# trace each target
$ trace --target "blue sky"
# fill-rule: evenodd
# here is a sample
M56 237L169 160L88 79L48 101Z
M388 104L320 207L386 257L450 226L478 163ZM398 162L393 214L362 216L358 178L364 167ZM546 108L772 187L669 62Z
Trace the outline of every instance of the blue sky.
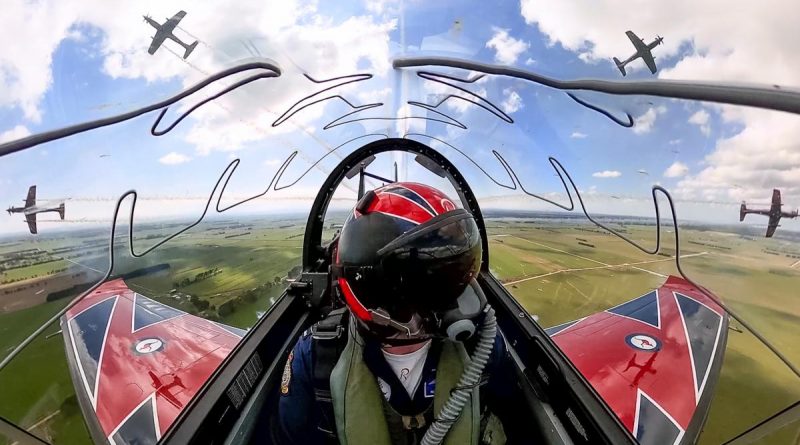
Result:
M408 99L431 103L454 90L420 79L410 70L392 70L390 60L399 55L435 54L517 66L564 79L583 77L621 79L608 55L624 58L634 51L621 26L610 31L566 6L545 10L529 2L477 2L469 7L418 2L367 1L318 5L303 2L274 5L244 2L233 8L175 3L126 6L110 15L78 5L16 5L25 16L28 7L63 11L58 23L37 24L46 39L18 38L21 48L0 50L0 80L13 93L0 97L0 137L7 139L126 111L173 94L209 75L247 57L262 56L277 60L284 72L280 78L263 80L201 108L166 137L149 136L154 114L5 157L0 165L0 201L10 204L22 199L29 184L38 184L41 198L68 198L69 219L89 222L107 219L116 196L133 188L151 200L141 204L142 217L177 216L195 212L229 162L236 157L243 159L229 186L230 200L262 191L282 161L295 149L301 153L289 168L283 181L295 178L326 151L354 137L375 133L398 137L410 131L440 138L464 151L502 182L505 174L490 151L496 149L509 161L528 190L547 195L562 191L546 159L553 155L567 167L595 213L652 214L648 191L653 184L665 185L682 203L680 209L687 218L735 222L738 200L767 202L772 187L783 187L786 204L800 201L800 186L790 173L800 166L798 148L777 138L765 142L776 146L783 164L742 163L763 131L792 135L795 119L775 113L645 97L618 97L578 91L577 96L622 117L627 111L637 119L634 129L621 128L594 111L581 107L562 92L507 78L486 78L468 87L504 109L516 122L509 124L476 107L451 99L442 109L470 127L466 130L419 119L366 121L323 130L324 124L350 110L335 99L302 111L276 129L269 124L293 102L317 90L301 74L306 73L321 78L366 71L375 77L335 91L358 103L382 101L385 105L357 116L378 118L425 117L424 110L407 106ZM734 63L724 58L726 48L707 43L705 29L686 31L666 19L658 23L647 17L631 20L644 40L664 34L666 43L655 50L661 78L705 78L704 63ZM253 212L303 208L325 176L341 157L332 155L295 186L253 205ZM480 196L492 197L487 206L551 209L547 205L495 186L468 162L442 145L433 144L457 163ZM197 38L201 43L187 61L180 60L181 47L169 40L153 57L145 53L154 30L140 19L147 12L160 22L181 8L188 12L175 34L188 43ZM627 79L653 79L636 60ZM20 230L17 215L0 219L2 231ZM407 179L426 179L399 157ZM770 80L743 75L739 79L756 83ZM184 108L199 99L192 97L174 108ZM466 78L471 73L439 70ZM346 155L356 144L341 147ZM767 45L769 35L758 35Z

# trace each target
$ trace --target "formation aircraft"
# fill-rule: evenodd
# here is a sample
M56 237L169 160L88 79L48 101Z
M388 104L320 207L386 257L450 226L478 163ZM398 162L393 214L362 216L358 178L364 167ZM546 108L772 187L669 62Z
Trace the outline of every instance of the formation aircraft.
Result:
M483 249L476 287L464 291L481 293L496 312L497 322L507 341L516 379L507 383L524 395L525 405L516 408L530 420L531 440L538 443L689 444L696 442L707 417L726 349L729 317L719 297L683 276L656 274L662 280L642 295L628 295L624 303L545 330L490 270L489 242L482 209L466 177L438 145L388 135L355 148L327 173L309 210L302 247L302 271L251 329L244 331L176 309L137 289L126 277L109 275L72 301L58 317L73 386L92 440L115 445L149 443L277 443L277 406L283 369L292 347L301 333L341 305L330 272L337 239L323 240L326 217L335 193L344 182L359 175L358 198L368 193L365 178L394 183L399 173L378 175L366 171L376 155L401 153L453 187L461 204L475 218ZM71 127L0 146L0 153L8 154L71 135L130 119L131 113ZM450 58L399 58L392 61L396 72L421 66L452 67L512 76L519 71ZM719 101L765 101L789 93L778 91L767 97L761 89L753 96L726 87L708 90L733 94L713 96ZM271 61L261 59L240 65L246 69L261 68L260 78L278 78L281 72ZM343 82L301 98L285 114L311 106L316 95L341 86ZM326 128L351 123L343 118L384 104L361 105L330 122ZM447 74L418 73L420 79L437 78L469 84L480 79L460 80ZM685 98L704 99L678 85L666 85ZM502 111L480 105L498 119L514 124ZM306 74L303 80L318 85L343 78L317 80ZM7 428L2 432L27 437L21 428ZM178 14L166 32L171 32L185 13ZM189 95L185 94L164 102L171 104ZM648 48L644 62L653 61ZM140 114L160 108L149 106ZM372 119L394 120L380 115ZM112 231L110 252L116 237ZM559 81L547 80L560 89ZM9 424L0 417L0 427Z
M172 17L167 19L162 25L147 15L143 16L145 21L155 28L156 32L148 49L148 53L152 55L156 52L167 39L171 39L183 47L185 51L183 57L184 59L188 58L197 45L198 41L188 44L185 43L173 34L174 30L187 13L181 10Z
M626 34L637 51L624 61L620 61L617 57L613 58L615 64L623 76L626 76L625 66L638 58L642 59L652 74L656 74L657 68L655 62L655 58L652 54L652 50L657 46L663 42L663 37L657 36L651 43L647 44L632 31L628 30Z
M740 208L740 222L744 221L747 214L755 214L767 216L769 217L766 235L767 238L772 237L779 225L781 218L788 218L792 219L797 217L800 213L797 209L790 212L783 211L782 208L783 204L781 198L781 194L779 189L773 189L771 204L769 209L748 209L746 202L742 201Z
M48 206L41 206L36 204L36 185L32 185L29 190L23 207L18 207L10 206L7 210L8 214L21 213L25 215L25 219L28 225L31 234L37 234L37 219L36 215L40 213L54 212L59 214L61 220L63 220L65 215L65 204L62 202L54 207Z

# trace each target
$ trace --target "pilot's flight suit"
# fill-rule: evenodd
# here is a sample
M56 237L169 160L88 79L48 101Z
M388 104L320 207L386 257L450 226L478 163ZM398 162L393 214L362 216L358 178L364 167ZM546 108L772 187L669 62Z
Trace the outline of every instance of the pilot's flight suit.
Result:
M316 400L313 380L314 340L308 330L299 340L288 358L281 387L279 406L279 421L283 438L291 443L320 444L333 442L335 430L339 430L339 437L345 430L351 445L359 445L353 442L382 442L398 444L414 444L419 442L436 414L434 410L434 398L438 409L449 394L449 390L437 391L437 369L447 366L458 371L450 372L448 387L454 387L462 368L456 350L463 347L445 340L435 340L426 358L420 383L411 398L386 361L378 343L363 340L351 330L348 347L356 347L357 355L345 348L332 374L347 376L351 390L345 401L333 381L330 388L334 406L339 402L333 419L321 419L328 416ZM474 409L468 407L448 434L444 443L453 443L447 439L477 443L504 443L507 435L510 442L519 443L522 436L517 432L525 420L517 419L522 412L513 372L502 335L498 333L490 359L486 367ZM353 357L352 363L343 365L354 370L363 363L361 380L353 382L355 371L342 371L342 357ZM347 415L355 412L367 418L354 419L346 430L342 425ZM358 408L346 408L346 401ZM378 395L369 397L370 391Z

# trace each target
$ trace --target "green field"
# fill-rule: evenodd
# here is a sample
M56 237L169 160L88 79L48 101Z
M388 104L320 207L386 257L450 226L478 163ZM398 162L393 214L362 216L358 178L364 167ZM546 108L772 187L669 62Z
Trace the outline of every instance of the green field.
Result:
M488 219L491 270L544 328L598 312L658 288L669 275L677 275L672 235L666 232L661 255L644 254L621 239L581 222L529 219ZM126 280L134 291L181 309L237 327L250 328L284 290L286 274L300 263L303 227L301 221L254 220L243 223L219 221L199 226L139 259L128 255L125 237L118 238L113 274L122 274L167 263L168 269ZM795 300L800 268L790 266L797 260L776 254L795 248L782 241L744 238L730 233L682 229L683 271L711 290L799 366L800 306ZM753 424L800 399L799 380L752 335L732 320L724 363L700 444L717 444L726 441ZM39 338L0 373L0 414L56 444L88 443L89 439L77 405L64 354L62 336L58 334L49 339ZM0 315L0 358L68 302L69 297ZM139 230L133 246L139 253L175 229L175 225L153 226ZM629 237L651 248L654 244L653 226L618 225ZM769 434L760 444L788 444L797 436L797 425ZM36 247L44 250L69 246L68 238L38 241ZM0 246L0 254L31 246ZM103 267L103 257L93 257L93 268ZM79 267L88 257L79 257L71 268ZM48 327L46 334L56 333L59 326ZM21 267L15 274L34 273ZM253 292L251 299L242 298L248 292ZM97 240L88 235L81 240Z
M15 280L24 279L39 276L47 275L56 270L59 270L69 266L69 262L62 260L58 260L22 268L9 270L3 273L2 280Z
M158 264L169 264L168 270L126 280L131 289L169 305L240 328L249 329L284 291L286 274L300 263L302 237L295 236L305 229L300 221L256 221L248 228L224 228L235 224L229 221L207 224L180 236L141 258L130 257L125 237L118 238L113 275L124 274ZM45 440L57 444L89 443L90 439L77 404L64 353L62 334L57 334L46 340L40 336L0 372L0 415L19 424ZM67 304L72 296L10 313L0 314L0 358L4 357L30 333ZM140 252L169 233L164 227L154 226L139 231L134 242L135 251ZM200 271L217 268L218 272L207 278L176 288L175 283L187 278L194 279ZM65 247L66 242L52 240L36 243L39 249ZM19 275L39 273L42 264L13 270ZM260 289L252 299L246 300L240 296L254 288ZM209 307L201 311L195 304L196 299L207 302ZM46 334L57 333L59 329L57 323L47 329ZM227 303L229 311L222 313L218 309ZM26 244L15 249L31 248ZM0 253L14 249L0 249ZM251 234L237 236L245 231Z
M563 223L559 226L547 220L494 220L487 223L490 237L490 268L506 287L543 326L548 327L595 313L629 300L660 286L668 275L678 275L674 259L674 238L666 234L664 255L647 255L612 234L591 230L587 224ZM797 340L800 336L800 304L796 301L800 270L789 267L797 260L765 252L788 248L779 241L738 237L731 234L683 229L681 257L684 271L700 284L710 289L749 324L762 334L796 365L800 365L800 351ZM700 439L700 444L718 444L732 438L747 428L800 399L800 380L751 333L730 330L723 366L706 425ZM760 443L779 444L792 443L799 433L796 423L766 437ZM653 227L627 226L626 235L647 246L654 246ZM740 324L732 320L731 325L742 331Z

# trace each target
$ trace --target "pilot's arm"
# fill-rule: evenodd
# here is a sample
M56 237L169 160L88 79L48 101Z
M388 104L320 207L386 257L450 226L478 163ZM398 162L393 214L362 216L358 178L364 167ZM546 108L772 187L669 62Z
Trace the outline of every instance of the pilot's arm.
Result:
M531 434L526 429L530 428L531 419L526 417L527 410L519 408L527 405L521 392L515 383L517 379L512 358L506 347L506 343L502 333L498 330L494 346L487 365L489 376L488 382L481 394L487 397L487 406L501 421L508 444L525 444L532 443Z
M278 414L282 440L287 443L298 444L325 444L324 435L318 430L319 420L319 412L315 404L312 363L312 343L310 334L304 334L298 341L291 352L285 366L281 382L279 399Z

